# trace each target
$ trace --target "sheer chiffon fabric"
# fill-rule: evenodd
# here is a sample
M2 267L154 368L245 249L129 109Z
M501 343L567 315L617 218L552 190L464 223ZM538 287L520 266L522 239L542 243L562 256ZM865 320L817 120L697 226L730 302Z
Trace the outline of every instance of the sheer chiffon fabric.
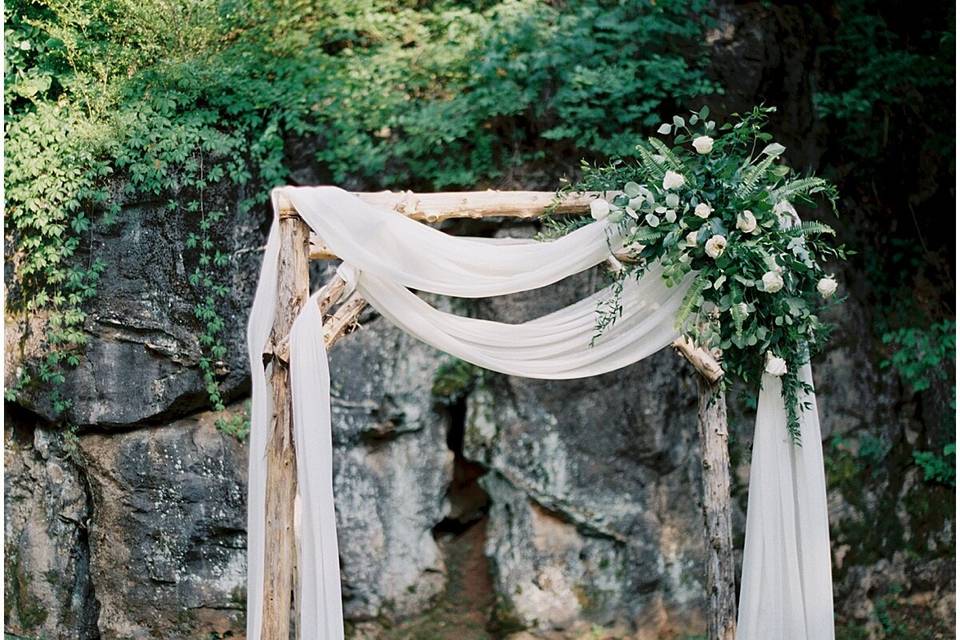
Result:
M273 191L274 217L248 327L252 391L248 510L248 582L247 637L260 639L263 600L265 456L272 405L261 355L269 338L275 311L279 246L277 204L281 191L294 205L305 222L343 262L339 272L383 317L422 341L473 364L510 375L548 379L570 379L596 375L630 365L669 345L676 337L675 316L690 282L667 288L657 269L624 284L622 317L593 344L597 303L611 295L607 289L542 317L515 325L459 316L437 310L410 290L467 298L503 295L547 286L605 261L620 243L612 226L596 221L552 242L454 237L390 211L369 206L345 191L333 187L285 188ZM803 414L803 447L797 447L787 438L786 419L777 379L766 376L760 394L751 473L738 634L739 640L818 640L834 638L826 503L819 423L815 410ZM313 298L298 316L291 333L290 360L299 499L300 630L305 640L334 640L344 637L332 473L333 452L330 401L330 373L323 340L323 325Z

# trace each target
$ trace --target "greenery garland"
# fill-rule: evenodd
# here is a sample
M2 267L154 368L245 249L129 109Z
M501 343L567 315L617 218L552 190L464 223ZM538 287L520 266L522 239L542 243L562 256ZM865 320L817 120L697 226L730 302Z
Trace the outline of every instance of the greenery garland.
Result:
M799 368L825 344L830 328L820 317L824 308L837 303L837 281L820 266L825 260L844 260L850 252L831 241L836 232L828 225L814 221L800 222L792 202L814 206L813 196L822 196L836 213L836 187L820 177L798 175L782 160L785 149L763 130L772 107L757 107L746 115L732 114L733 121L718 127L706 108L661 125L657 132L669 138L669 143L653 136L636 147L638 162L615 162L602 168L585 165L583 179L568 189L579 191L616 191L612 201L597 199L591 205L592 218L613 221L623 240L622 262L614 258L615 278L612 297L599 305L597 321L598 337L621 313L620 294L624 278L642 276L652 264L659 263L668 286L690 285L677 316L677 329L704 348L721 354L727 377L758 386L764 371L781 379L790 435L799 444L799 411L808 408L801 398L810 388L799 376ZM582 218L571 223L579 226L590 219Z

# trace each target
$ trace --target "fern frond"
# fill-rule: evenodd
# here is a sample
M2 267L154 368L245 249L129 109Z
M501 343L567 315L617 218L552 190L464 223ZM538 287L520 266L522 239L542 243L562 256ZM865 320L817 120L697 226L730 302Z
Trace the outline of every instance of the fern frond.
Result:
M776 158L768 155L758 163L747 168L742 177L741 183L737 187L735 191L736 196L740 198L745 198L754 195L759 185L761 179L765 174L767 170Z
M629 241L645 244L658 240L661 236L662 233L653 228L644 226L646 227L640 227L630 236Z
M667 146L660 140L652 137L648 139L650 144L658 153L664 157L667 165L672 169L678 171L683 170L684 166L683 164Z
M704 288L708 281L707 276L701 273L694 279L685 295L677 312L675 327L678 331L683 331L686 321L694 310L699 307L703 297L702 293Z
M666 167L660 162L655 159L649 149L644 145L641 144L636 147L639 155L641 164L649 179L655 182L660 182L665 175Z
M539 241L548 241L557 239L593 222L593 219L588 215L581 216L544 216L540 219L543 221L543 227L541 231L535 235L535 239Z
M772 192L773 201L779 201L784 199L788 199L793 195L809 196L821 192L827 191L831 185L826 180L816 177L808 177L791 180Z
M816 221L803 221L799 228L800 233L806 236L811 235L819 235L823 234L832 235L836 235L835 230L830 226L824 223Z

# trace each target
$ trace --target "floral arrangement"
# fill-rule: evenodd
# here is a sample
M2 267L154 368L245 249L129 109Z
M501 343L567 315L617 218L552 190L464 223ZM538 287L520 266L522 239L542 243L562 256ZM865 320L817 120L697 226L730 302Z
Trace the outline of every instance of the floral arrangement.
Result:
M820 318L824 306L837 303L838 282L820 266L827 259L845 259L848 252L831 242L835 230L819 221L800 222L793 203L815 206L814 197L824 198L836 214L837 191L824 178L797 175L783 160L784 147L763 130L772 107L758 107L746 115L733 114L732 121L717 128L706 107L685 117L675 116L656 131L666 140L654 137L636 147L639 160L597 168L584 165L584 178L567 190L617 192L611 201L599 198L591 203L591 218L611 221L623 239L623 247L613 259L615 283L613 297L600 305L597 322L598 336L619 317L623 279L642 276L651 264L660 263L668 286L692 281L678 314L678 329L699 345L721 356L726 375L756 385L764 372L780 378L788 416L788 428L795 442L799 442L800 399L807 386L799 377L799 368L824 344L830 329Z

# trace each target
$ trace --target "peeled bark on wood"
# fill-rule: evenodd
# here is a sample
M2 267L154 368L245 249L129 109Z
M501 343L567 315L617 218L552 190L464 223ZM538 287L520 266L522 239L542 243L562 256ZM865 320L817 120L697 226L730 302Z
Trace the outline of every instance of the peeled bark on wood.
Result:
M696 346L688 337L682 336L674 341L672 345L705 379L711 383L717 383L724 376L724 371L713 355L701 348Z
M610 198L620 192L592 193L571 193L558 197L555 192L528 191L487 191L416 193L411 191L393 192L389 191L358 193L353 194L365 203L397 212L419 221L438 222L453 218L509 217L528 218L538 217L546 213L565 214L583 213L589 210L590 202L601 195ZM295 214L295 208L281 206L280 216Z
M324 339L325 347L329 349L342 337L346 335L358 327L358 319L360 314L366 306L366 300L362 297L355 293L344 303L324 325Z
M707 542L708 640L734 640L736 625L736 606L734 562L732 539L730 481L730 470L726 408L724 395L718 385L707 380L701 375L697 375L699 403L698 424L703 468L702 479L704 496L703 509Z
M263 614L261 632L262 640L289 640L290 618L295 559L294 504L297 487L289 369L286 361L273 356L271 380L274 413L267 445L267 467ZM278 276L278 298L272 334L273 352L277 352L278 342L288 336L293 322L309 295L308 258L308 226L298 217L287 217L280 220L281 243Z

